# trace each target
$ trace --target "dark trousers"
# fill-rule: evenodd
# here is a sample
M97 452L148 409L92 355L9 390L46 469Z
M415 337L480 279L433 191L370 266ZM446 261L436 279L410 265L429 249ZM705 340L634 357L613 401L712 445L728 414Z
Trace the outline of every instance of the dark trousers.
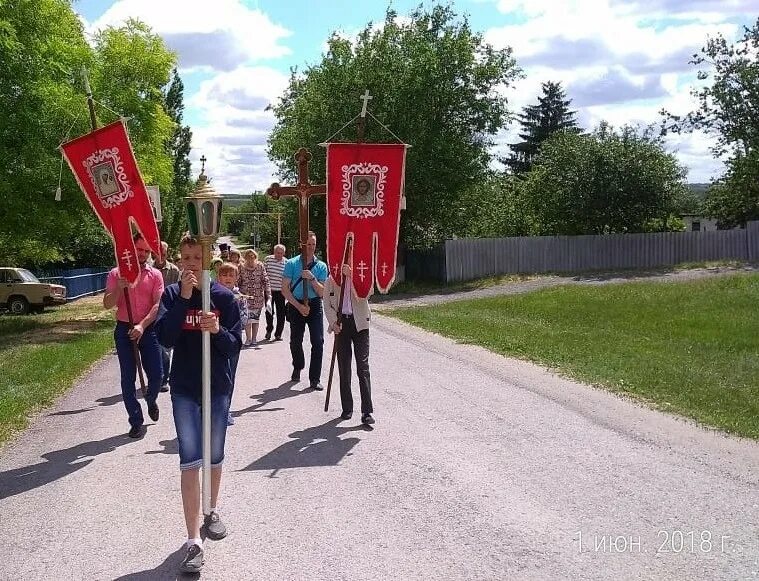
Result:
M305 367L305 358L303 348L303 342L306 325L308 327L311 346L309 373L310 383L319 383L321 373L324 337L323 314L322 300L318 298L309 300L310 311L307 317L303 317L295 308L291 306L290 337L290 346L293 368L298 371Z
M132 341L128 335L130 324L118 321L114 333L115 345L120 366L121 380L121 387L124 405L128 413L130 426L139 427L144 423L142 408L135 394L137 373ZM145 372L147 383L147 391L146 400L149 405L156 401L162 381L162 352L153 325L149 325L145 330L138 344L141 362Z
M273 290L272 293L272 301L273 313L266 312L266 334L269 336L274 328L274 316L276 313L276 329L273 335L277 338L281 338L285 321L285 298L281 291Z
M357 331L353 316L343 315L341 332L336 335L338 368L340 377L340 389L342 408L342 412L353 412L353 400L351 390L351 374L352 346L355 353L357 372L361 402L361 414L373 413L373 407L371 399L371 390L369 364L369 329Z

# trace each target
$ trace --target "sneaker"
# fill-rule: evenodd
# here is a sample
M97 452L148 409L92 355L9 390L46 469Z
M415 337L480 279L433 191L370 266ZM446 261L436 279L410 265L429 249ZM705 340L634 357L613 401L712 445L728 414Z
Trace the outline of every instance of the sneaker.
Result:
M148 414L151 419L156 423L159 419L159 409L156 402L152 402L154 403L148 405Z
M296 369L294 369L292 374L291 377L291 381L298 382L299 382L300 378L300 370Z
M373 424L376 422L370 413L364 413L361 418L361 422L366 425Z
M271 333L266 333L264 338L266 341L270 341L271 339Z
M219 514L215 511L206 516L204 520L204 527L208 538L212 540L220 540L227 536L227 532L226 527L220 519Z
M344 412L343 412L340 417L344 420L348 420L351 419L352 415L352 412L348 411Z
M135 426L130 429L128 433L128 436L135 439L143 437L146 433L146 429L144 425Z
M324 389L322 385L322 384L317 381L318 382L311 382L310 384L310 388L314 390L321 391Z
M235 424L235 420L231 413L231 412L228 413L227 426L231 426Z
M186 553L181 563L180 568L181 571L187 573L196 573L200 571L204 563L204 553L202 547L193 542L187 549Z
M164 383L160 388L160 392L169 392L169 385L168 383Z
M274 341L282 341L282 337L280 336L275 336L274 339Z

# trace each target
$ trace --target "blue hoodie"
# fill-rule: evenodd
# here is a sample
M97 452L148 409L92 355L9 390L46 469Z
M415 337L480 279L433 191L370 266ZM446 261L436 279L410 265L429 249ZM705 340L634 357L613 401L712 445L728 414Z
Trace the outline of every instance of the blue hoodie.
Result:
M202 342L199 324L199 317L202 310L202 298L200 290L194 289L190 299L181 298L179 282L170 285L164 290L156 323L156 330L160 342L165 348L174 348L170 376L171 393L193 396L200 403L202 388ZM242 341L242 328L239 306L232 292L217 282L212 282L210 287L211 309L219 316L220 331L216 334L211 334L211 393L216 394L229 394L232 390L232 372L229 359L240 352Z

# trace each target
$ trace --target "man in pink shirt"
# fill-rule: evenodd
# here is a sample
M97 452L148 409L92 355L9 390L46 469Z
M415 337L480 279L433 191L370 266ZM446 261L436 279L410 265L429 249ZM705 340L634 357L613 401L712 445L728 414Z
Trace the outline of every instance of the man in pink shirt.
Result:
M131 428L128 435L133 438L141 438L145 433L142 407L137 399L135 383L137 370L133 342L138 344L141 362L146 374L148 381L146 399L149 417L154 421L158 421L159 415L157 400L162 378L162 354L153 325L159 309L160 299L164 289L163 277L160 271L147 265L151 250L139 232L134 236L137 258L141 271L136 285L128 290L134 325L130 325L123 289L128 287L128 282L119 276L118 268L111 269L107 278L106 290L103 300L104 307L108 309L116 307L116 326L114 332L114 338L121 371L121 387L124 405L127 411Z

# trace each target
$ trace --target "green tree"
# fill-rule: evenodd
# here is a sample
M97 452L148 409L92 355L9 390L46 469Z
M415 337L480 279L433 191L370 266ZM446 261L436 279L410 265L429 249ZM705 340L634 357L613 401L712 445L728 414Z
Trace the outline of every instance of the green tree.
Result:
M86 115L77 116L82 109L82 103L75 82L82 66L91 62L92 54L83 34L81 23L65 0L5 0L0 11L0 144L0 240L4 261L30 267L64 258L66 245L77 229L69 216L79 216L91 211L81 195L71 195L79 189L68 171L63 172L63 202L55 202L54 195L61 167L61 157L56 148L67 135L74 137L86 124Z
M128 125L136 156L147 182L167 188L171 182L171 160L163 147L174 125L163 109L160 88L166 84L175 59L160 39L140 23L132 22L119 29L105 29L95 40L94 50L87 42L80 22L67 0L5 0L0 11L0 106L0 175L0 243L7 261L30 268L53 264L99 266L113 263L113 253L109 239L99 224L68 168L63 167L57 145L91 130L81 80L82 67L89 69L100 116L108 123L121 115L131 118ZM53 197L61 175L62 202L56 202Z
M512 153L509 157L501 160L512 174L521 175L529 171L542 143L557 131L580 132L575 119L576 112L569 109L571 100L567 99L561 83L548 82L542 84L543 95L538 98L538 103L524 108L522 113L517 116L522 129L519 135L521 141L510 145Z
M413 146L408 152L406 172L407 210L402 214L401 237L409 247L427 247L455 233L449 218L464 191L487 175L492 137L508 120L507 102L499 90L509 86L520 73L509 49L497 50L483 42L482 35L473 31L466 18L459 19L451 7L436 6L428 11L418 8L406 19L398 18L394 11L388 9L383 26L366 25L354 43L335 34L329 39L327 52L320 63L307 69L303 74L293 71L287 92L274 108L277 123L270 137L268 153L288 179L295 179L295 169L292 157L298 147L307 146L314 155L311 171L315 183L324 179L325 153L317 146L356 115L360 105L359 96L368 88L374 97L370 104L371 112L401 138ZM369 119L365 139L371 142L393 142L392 136ZM313 202L313 226L323 241L325 220L323 199ZM351 127L338 134L344 140L356 139Z
M526 236L535 230L534 219L523 193L522 181L514 176L492 172L488 176L462 193L457 211L452 213L451 220L458 221L456 228L457 236L464 238L494 238L512 236Z
M659 138L653 136L650 131L639 132L633 127L624 127L618 132L603 123L592 135L559 132L543 143L539 157L524 182L524 193L535 219L535 234L548 235L564 234L568 235L637 232L663 230L673 227L670 220L673 210L680 204L685 193L684 179L685 171L673 155L664 151Z
M96 67L91 78L96 100L104 106L98 109L98 114L108 121L112 121L119 116L127 117L130 138L145 184L158 185L162 191L170 190L174 176L172 158L166 147L173 134L176 124L167 112L162 88L168 85L171 73L176 63L176 55L167 48L161 37L153 33L147 25L137 20L130 19L120 28L109 27L98 33L95 40Z
M736 154L728 163L728 168L726 173L709 188L708 196L703 205L703 212L707 215L717 219L719 228L731 228L745 225L747 221L759 220L759 150L752 150L748 155Z
M683 116L663 110L662 134L702 130L715 137L713 152L716 157L727 156L727 171L710 190L705 210L718 219L723 226L732 226L759 219L759 189L755 186L759 173L759 64L756 53L759 48L759 17L751 28L744 27L744 35L732 45L720 34L708 39L700 54L695 54L690 63L700 68L698 78L702 81L711 80L711 84L692 89L691 94L698 99L699 107Z
M192 188L191 165L189 158L191 147L192 133L190 128L182 124L184 106L183 97L184 84L174 68L171 81L165 95L165 104L166 110L175 125L172 135L166 146L172 159L173 173L171 188L162 195L162 203L163 221L161 225L161 236L172 248L176 248L182 234L186 229L185 205L182 198L187 196Z

